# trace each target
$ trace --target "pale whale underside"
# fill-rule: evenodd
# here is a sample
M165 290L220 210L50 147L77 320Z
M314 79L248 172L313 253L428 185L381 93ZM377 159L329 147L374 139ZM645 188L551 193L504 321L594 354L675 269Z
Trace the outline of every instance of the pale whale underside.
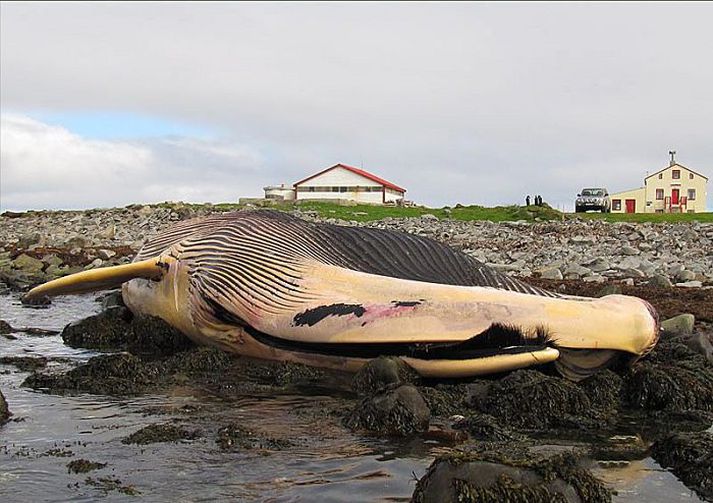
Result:
M233 211L178 223L150 239L135 257L136 268L144 268L132 278L133 270L96 273L103 278L93 284L107 286L102 274L116 276L124 284L124 297L131 309L163 317L202 342L214 343L227 349L273 359L289 359L323 366L359 368L352 363L384 354L400 356L427 376L468 376L552 361L560 356L557 338L550 337L549 327L575 333L581 327L595 336L576 337L562 352L567 362L558 362L560 372L576 380L608 365L623 353L633 358L648 350L655 342L643 341L644 346L597 340L597 334L581 320L591 314L616 329L629 321L618 300L590 302L589 299L570 298L528 284L498 272L479 261L432 239L389 230L309 222L278 211ZM40 287L51 294L81 291L74 286ZM240 346L229 328L236 327L253 342ZM655 315L644 308L644 319Z

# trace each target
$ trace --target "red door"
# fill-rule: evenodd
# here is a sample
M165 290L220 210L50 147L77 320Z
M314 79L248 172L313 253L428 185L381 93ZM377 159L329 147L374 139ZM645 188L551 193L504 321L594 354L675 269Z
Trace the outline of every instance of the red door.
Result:
M625 201L626 209L626 213L635 213L636 207L636 200L634 199L626 199Z
M671 204L676 205L680 204L679 203L679 189L672 189L671 200Z

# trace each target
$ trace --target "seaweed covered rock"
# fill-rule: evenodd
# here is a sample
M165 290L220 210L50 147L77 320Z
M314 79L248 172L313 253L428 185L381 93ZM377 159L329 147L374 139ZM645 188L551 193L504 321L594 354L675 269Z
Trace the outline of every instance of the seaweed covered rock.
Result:
M4 424L8 419L10 415L10 412L8 408L7 403L4 396L0 389L0 425Z
M675 412L686 410L713 410L713 369L704 356L695 352L680 341L674 340L660 342L645 361L634 367L625 381L623 391L626 402L632 407L650 410L665 410Z
M217 348L206 346L200 346L189 351L179 352L153 364L161 374L168 375L179 373L186 374L212 373L216 374L231 366L235 359L234 356Z
M454 425L454 429L466 430L473 439L481 441L498 442L514 441L523 440L525 437L513 431L492 416L485 414L474 413Z
M552 501L578 503L598 503L611 501L611 494L589 471L582 467L578 458L573 453L564 453L547 456L530 454L524 449L508 448L506 452L488 450L481 452L455 452L436 459L418 482L412 499L414 503L439 502L462 502L499 503L505 501L515 503L548 503Z
M0 319L0 334L4 335L13 332L13 328L9 323L4 320Z
M133 315L127 308L119 307L110 309L97 314L71 323L64 328L61 334L64 343L71 347L76 347L107 350L125 349L127 344L129 327Z
M709 336L703 333L695 333L684 342L688 348L704 357L708 362L708 363L713 365L713 345Z
M206 347L198 347L192 350L181 352L158 361L146 361L137 356L127 353L97 356L85 363L63 374L53 374L33 373L24 381L23 385L36 389L48 390L54 393L74 393L83 392L112 395L134 395L156 390L163 386L185 382L192 379L199 380L205 383L219 383L226 379L226 375L220 373L231 367L235 359L231 355L216 348Z
M139 393L154 388L161 376L159 369L144 363L137 357L129 354L117 354L96 357L64 374L59 375L34 373L27 377L23 384L34 389L44 389L54 392L87 392L97 394L119 395Z
M282 362L244 358L241 363L242 365L242 371L246 378L258 382L274 386L303 385L317 384L323 382L327 374L325 370L299 363L289 362Z
M656 442L652 448L652 456L662 467L669 468L690 488L694 489L703 499L713 500L713 434L707 431L692 433L678 433Z
M413 385L402 385L395 388L387 388L373 396L363 399L345 420L345 424L352 429L362 429L386 436L405 436L426 431L430 422L430 412L424 400Z
M371 360L358 371L353 378L351 385L352 389L357 393L361 395L370 395L378 392L389 385L418 382L418 374L400 358L380 356L382 357Z
M433 416L443 416L464 415L468 409L468 387L463 384L438 384L435 386L419 386L419 390L427 404Z
M134 444L143 445L162 442L177 442L181 440L193 440L199 436L199 432L195 430L190 431L180 427L170 424L153 424L140 429L122 440L123 444Z
M621 400L623 381L621 377L612 371L607 369L598 372L578 383L578 385L585 393L591 402L592 406L602 411L612 412L619 408Z
M79 474L103 468L107 466L107 463L94 462L84 459L79 459L71 461L67 464L68 472L71 473Z
M584 387L563 378L550 376L534 370L521 370L512 373L497 381L492 382L484 381L476 383L477 392L471 394L471 405L478 411L489 414L510 427L528 430L541 430L555 427L574 428L594 428L606 423L609 419L608 411L595 408Z
M216 442L220 449L225 451L246 449L247 450L277 450L282 449L291 445L289 441L275 438L261 434L237 424L232 423L219 429L216 438Z
M67 325L61 335L65 343L69 346L104 350L125 350L137 354L171 354L193 347L194 343L184 335L159 318L148 316L134 316L126 307L116 306L97 314Z
M590 454L594 459L607 461L616 460L639 460L645 458L648 451L648 444L638 435L616 435L607 438L605 442L594 444L590 450Z

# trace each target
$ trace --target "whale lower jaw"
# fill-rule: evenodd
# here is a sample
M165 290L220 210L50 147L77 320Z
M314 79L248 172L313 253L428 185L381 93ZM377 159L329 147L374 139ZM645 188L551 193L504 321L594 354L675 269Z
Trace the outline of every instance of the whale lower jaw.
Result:
M380 344L308 343L271 336L248 326L234 328L219 335L216 331L196 342L213 344L224 350L248 357L279 361L286 361L347 372L356 372L373 358L388 356L400 358L421 376L427 378L463 378L508 371L553 362L560 356L556 348L545 346L542 339L533 339L522 341L517 345L495 348L477 347L488 340L487 336L478 341L478 335L470 341L464 341L447 344L415 344L411 343L393 344Z
M464 341L434 343L425 341L421 343L340 343L295 341L267 334L250 327L245 327L245 331L258 342L271 347L290 351L347 357L366 358L375 358L381 356L393 356L406 357L424 360L472 360L503 355L512 355L544 350L547 346L548 338L544 330L536 332L534 337L527 337L517 328L494 324L484 332Z

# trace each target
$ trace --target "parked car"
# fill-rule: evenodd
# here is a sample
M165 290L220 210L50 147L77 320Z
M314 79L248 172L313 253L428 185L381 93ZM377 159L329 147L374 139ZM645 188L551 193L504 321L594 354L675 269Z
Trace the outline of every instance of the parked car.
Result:
M609 213L611 210L611 203L608 191L606 188L584 188L577 196L575 203L575 210L577 213L592 210L597 210L603 213Z

